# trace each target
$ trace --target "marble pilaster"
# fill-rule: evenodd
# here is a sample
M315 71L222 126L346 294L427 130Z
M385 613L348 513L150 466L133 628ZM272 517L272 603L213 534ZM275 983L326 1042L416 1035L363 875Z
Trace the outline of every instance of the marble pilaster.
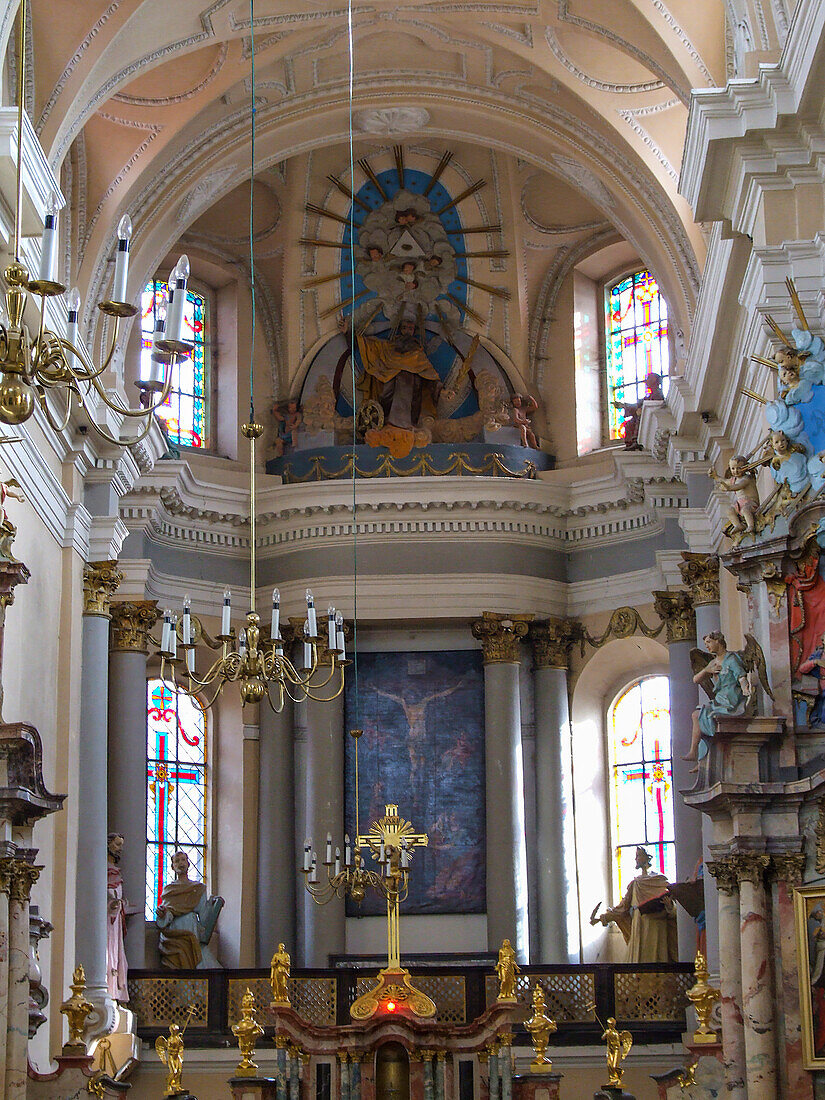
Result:
M802 1013L799 991L793 898L793 888L802 884L805 860L802 852L772 853L769 880L771 885L776 968L776 979L779 1065L781 1080L786 1084L788 1100L812 1100L814 1094L812 1077L803 1067L802 1040Z
M421 1051L423 1066L423 1100L434 1100L435 1093L434 1072L434 1051L430 1049L425 1049Z
M539 960L544 963L565 964L569 961L567 927L567 901L570 884L565 852L574 851L571 778L569 692L567 673L571 646L581 632L581 625L570 620L550 619L530 624L530 635L534 658L535 755L536 790L536 852L533 864L537 869L538 924Z
M339 1094L340 1100L351 1100L350 1068L349 1057L347 1051L338 1051L339 1075Z
M124 882L124 896L129 906L138 911L127 917L126 953L129 967L145 967L145 928L144 905L146 870L145 836L147 815L146 794L146 692L149 633L159 617L155 601L123 601L111 605L108 718L108 831L121 833L125 837L120 866Z
M286 1100L287 1084L287 1053L285 1047L286 1041L283 1036L276 1036L276 1070L275 1074L276 1084L276 1100Z
M498 1048L492 1045L488 1050L488 1084L489 1100L500 1100L500 1081Z
M519 645L527 634L532 616L509 616L484 612L483 618L472 623L473 636L482 641L485 680L486 812L486 822L496 822L496 836L488 836L486 873L488 949L496 951L505 937L514 942L520 960L524 961L527 945L527 901L526 844L523 805L523 784L519 679Z
M0 862L0 1021L8 1021L9 983L9 915L10 893L13 880L14 859L4 857ZM0 1095L5 1095L7 1036L7 1028L0 1023Z
M21 859L15 859L12 866L9 900L7 1035L6 1044L5 1100L25 1100L28 1074L29 990L29 902L31 889L39 876L40 869Z
M769 932L770 928L764 877L770 862L770 855L756 852L736 852L729 857L739 883L741 956L742 964L742 1011L744 1026L747 1090L748 1100L775 1100L778 1092L776 1066L776 1027L774 1011L774 989L772 951Z
M499 1056L499 1062L501 1086L501 1100L512 1100L513 1090L512 1055L512 1048L509 1041L502 1044Z
M696 620L690 595L684 591L653 592L655 611L665 625L669 657L669 685L672 752L672 779L674 792L688 789L693 785L692 764L681 759L687 753L691 742L692 714L699 702L697 685L693 681L690 652L696 645ZM677 881L683 882L692 878L702 860L702 821L696 810L686 805L681 795L675 793L673 798ZM681 906L677 906L677 921L680 959L687 962L696 955L697 925Z
M737 875L728 857L706 863L706 872L713 876L717 885L719 944L722 1040L727 1096L732 1100L747 1100L744 1034L742 1010L742 970L740 928L740 911Z
M296 1048L290 1046L288 1056L289 1078L289 1083L288 1094L289 1100L301 1100L301 1062L300 1051Z
M354 1055L351 1066L350 1079L350 1090L351 1100L361 1100L361 1061L359 1055Z
M283 942L290 954L296 950L296 933L295 922L297 871L295 859L296 845L293 726L293 704L287 699L282 711L276 714L264 700L260 705L259 761L258 788L259 795L257 901L258 911L257 934L257 966L268 967L279 942Z
M84 566L84 604L83 608L80 725L77 774L79 816L76 882L75 939L75 960L84 966L87 977L86 995L99 1011L89 1021L91 1034L105 1031L113 1008L106 988L108 790L107 759L109 625L109 603L122 578L115 561L91 562ZM145 788L145 776L141 777L141 789Z
M446 1052L442 1050L438 1050L436 1056L435 1079L435 1100L445 1100L446 1094Z

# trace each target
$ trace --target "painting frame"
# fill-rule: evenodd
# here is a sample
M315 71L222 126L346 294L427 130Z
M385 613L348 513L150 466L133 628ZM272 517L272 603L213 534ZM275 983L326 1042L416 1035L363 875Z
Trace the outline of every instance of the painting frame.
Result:
M825 883L794 887L794 919L797 951L798 977L802 1030L802 1046L803 1068L807 1070L825 1070L825 1043L818 1044L822 1054L817 1054L815 1026L820 1027L825 1035L825 987L813 984L813 971L819 963L820 976L825 983ZM819 929L822 939L822 954L812 962L810 948L812 936L811 919L819 919ZM821 909L822 918L812 918L817 909ZM820 998L815 998L815 989L821 991ZM814 1003L815 999L819 999L818 1009Z

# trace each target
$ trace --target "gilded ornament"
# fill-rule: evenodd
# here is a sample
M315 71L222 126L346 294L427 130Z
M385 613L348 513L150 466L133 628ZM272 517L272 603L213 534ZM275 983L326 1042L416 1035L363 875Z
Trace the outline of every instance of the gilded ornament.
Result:
M594 648L599 648L612 638L619 639L624 639L632 636L638 632L649 638L656 638L664 628L664 621L656 628L648 627L635 608L625 606L615 609L611 615L607 628L601 636L597 638L592 636L586 629L584 633L584 640Z
M532 1000L533 1011L531 1017L526 1020L525 1027L530 1034L534 1052L534 1058L530 1066L531 1073L549 1073L552 1069L552 1061L546 1058L546 1050L550 1035L556 1032L557 1028L556 1022L546 1015L544 990L540 982L536 982L533 989Z
M719 603L720 597L719 559L717 555L695 553L683 550L679 567L683 582L689 590L692 602L694 608Z
M86 1019L94 1010L94 1006L85 996L86 981L84 967L78 964L74 969L72 982L70 986L73 995L61 1005L60 1012L66 1016L69 1028L69 1039L63 1048L81 1048L85 1054L86 1049L83 1034Z
M693 1035L693 1042L699 1044L717 1043L718 1039L716 1032L710 1027L710 1019L714 1006L720 997L720 991L708 984L709 973L704 955L700 951L696 954L694 966L695 980L694 984L685 994L693 1005L697 1016L698 1026Z
M255 1077L258 1067L252 1059L255 1052L255 1047L258 1039L264 1035L264 1029L256 1020L254 995L248 987L242 999L241 1008L242 1018L232 1026L232 1030L237 1039L241 1055L241 1060L236 1067L235 1074L239 1077Z
M825 796L819 800L818 807L818 815L815 830L816 847L815 860L815 868L818 874L825 875Z
M769 602L774 612L779 613L787 591L787 586L784 574L775 563L769 563L762 568L762 579L766 586Z
M770 872L772 878L779 882L783 882L789 887L802 885L805 867L805 855L801 853L772 853Z
M574 644L583 638L583 630L581 624L573 620L554 618L530 623L529 636L533 649L535 669L555 668L568 669L570 652Z
M405 459L402 464L395 462L389 454L367 469L359 468L356 457L355 464L351 455L338 468L330 469L320 456L310 456L308 460L309 470L303 474L296 474L290 461L282 467L281 474L285 484L303 484L326 480L352 479L354 470L355 476L367 478L394 476L402 477L419 476L489 476L536 480L537 467L531 460L525 460L520 469L512 469L505 463L503 454L493 453L478 465L472 465L465 453L453 452L448 455L444 465L436 465L431 455L426 453Z
M484 611L482 620L477 620L472 623L472 635L482 642L484 664L503 663L519 664L519 645L527 636L533 615L507 615Z
M277 951L272 956L270 971L270 982L273 998L272 1007L285 1007L290 1006L288 987L290 972L291 959L283 943L279 943Z
M521 972L516 960L516 954L508 938L504 939L500 948L495 969L499 982L498 1002L516 1002L516 975Z
M112 604L110 608L111 620L111 652L133 652L148 653L149 633L160 617L157 607L156 601L123 601Z
M718 891L731 896L738 888L738 878L730 856L705 863L705 868L711 876L715 878Z
M668 644L679 642L696 640L696 621L690 594L683 590L653 592L655 612L663 622L666 630L666 639Z
M83 573L83 586L84 590L83 615L109 617L109 606L111 598L123 580L123 573L119 570L117 560L85 563Z
M616 1030L616 1020L611 1016L607 1021L607 1025L601 1038L606 1042L606 1058L608 1073L608 1082L602 1088L621 1089L623 1074L621 1063L628 1055L633 1042L630 1032L626 1030L620 1031Z
M757 885L761 885L765 874L771 863L771 856L763 852L737 852L730 855L731 865L739 883L747 881Z
M41 868L33 865L23 860L15 859L13 863L10 890L10 900L19 904L24 905L29 903L31 888L38 880Z

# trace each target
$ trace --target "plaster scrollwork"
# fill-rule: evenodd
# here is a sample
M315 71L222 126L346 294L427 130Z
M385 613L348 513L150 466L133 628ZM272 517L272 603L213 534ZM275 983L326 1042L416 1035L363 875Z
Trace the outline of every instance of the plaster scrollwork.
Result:
M585 630L583 637L588 644L594 648L600 648L608 641L612 639L625 639L639 633L649 638L656 638L666 626L663 620L657 628L649 627L635 608L626 606L615 609L612 613L607 627L600 637L595 637Z
M651 134L638 120L640 116L667 110L678 105L680 100L673 99L652 107L632 108L617 110L617 114L621 117L652 153L672 179L677 183L679 174Z
M211 206L228 183L235 175L234 167L227 166L212 172L200 179L192 189L186 195L181 203L176 216L177 225L185 225L190 223Z
M568 157L555 154L552 158L552 164L562 176L574 184L577 189L592 199L600 206L610 209L615 206L614 196L593 171L580 162Z
M422 130L429 123L430 115L427 109L409 106L367 109L356 113L354 120L355 127L362 132L375 135L388 136Z
M212 82L222 69L228 55L228 43L222 42L213 63L208 72L196 85L184 92L162 97L144 97L132 95L125 92L117 92L112 98L117 101L136 106L165 106L183 102L196 96Z
M551 28L547 27L545 31L545 37L550 50L563 67L582 83L595 90L618 94L643 93L662 89L665 85L661 79L636 83L625 83L605 82L587 74L582 70L565 54L558 39Z
M506 615L484 611L481 619L473 622L471 628L473 637L481 641L484 664L507 663L519 664L519 645L527 636L533 615Z

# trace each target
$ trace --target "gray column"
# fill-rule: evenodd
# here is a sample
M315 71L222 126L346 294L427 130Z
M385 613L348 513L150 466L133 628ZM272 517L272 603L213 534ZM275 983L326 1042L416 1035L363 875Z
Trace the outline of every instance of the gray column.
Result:
M340 1080L340 1100L350 1100L350 1065L348 1060L349 1056L346 1051L338 1052Z
M259 797L257 898L258 915L257 928L257 962L260 967L268 966L279 942L283 942L290 953L294 954L296 948L295 929L296 888L303 888L297 881L298 871L295 860L296 844L293 738L293 704L287 700L282 711L276 714L264 700L260 705L259 761L258 791Z
M669 655L669 679L671 738L673 759L672 771L677 881L686 881L692 877L702 857L702 833L701 818L696 810L687 806L679 792L693 787L696 779L689 770L696 765L681 759L688 751L691 739L692 715L698 703L698 688L693 682L693 674L690 662L690 650L696 646L695 618L690 597L685 591L654 592L656 611L665 624ZM676 905L680 961L692 961L696 955L697 931L695 922L680 905Z
M715 555L683 552L680 568L684 581L689 587L696 617L697 645L702 646L702 640L707 634L721 629L720 601L719 558ZM705 903L706 959L712 982L718 979L720 964L719 937L719 902L715 878L705 872L703 880ZM708 847L714 842L713 823L707 815L701 814L702 854L704 865L713 858Z
M106 979L107 905L107 834L108 830L107 761L109 624L109 600L123 577L115 562L95 562L84 566L84 609L83 613L80 724L77 773L78 841L76 878L75 963L84 965L87 980L86 995L98 1008L98 1018L91 1020L90 1032L95 1035L105 1026L112 1011ZM146 786L142 776L141 789Z
M435 1084L435 1100L445 1100L446 1092L446 1052L442 1050L436 1051Z
M525 825L524 821L520 699L519 690L519 643L527 634L529 616L506 616L485 612L483 619L472 623L473 634L482 641L484 653L487 853L486 878L488 950L497 950L505 937L515 945L520 962L526 957L528 927Z
M127 919L126 951L129 967L142 968L145 964L146 820L146 710L148 634L158 617L155 601L126 601L113 604L109 662L108 736L108 831L121 833L125 837L120 866L124 882L124 895L129 907L136 910Z
M488 1064L488 1090L489 1100L500 1100L500 1091L499 1060L497 1047L494 1045L488 1048L489 1053Z
M433 1066L434 1051L430 1049L426 1049L421 1051L423 1063L423 1100L434 1100L434 1064Z
M352 1059L350 1084L351 1100L361 1100L361 1053L354 1052L350 1054Z
M552 619L545 622L531 624L530 633L534 656L536 753L536 794L539 951L538 962L554 964L567 964L569 960L567 928L567 897L569 889L568 859L573 850L572 821L569 756L570 722L567 671L569 652L577 623Z
M499 1061L501 1080L501 1100L512 1100L512 1046L508 1043L504 1043L500 1049Z
M276 1070L275 1074L276 1082L276 1100L286 1100L287 1084L287 1056L285 1046L287 1042L285 1036L276 1036Z
M344 741L343 695L331 702L315 702L308 699L304 705L306 717L306 830L319 857L319 877L327 873L320 864L324 857L326 836L329 831L338 846L343 842L344 828ZM335 899L326 905L316 905L302 887L304 941L302 947L303 966L327 968L330 954L342 954L345 950L345 912L343 900Z

